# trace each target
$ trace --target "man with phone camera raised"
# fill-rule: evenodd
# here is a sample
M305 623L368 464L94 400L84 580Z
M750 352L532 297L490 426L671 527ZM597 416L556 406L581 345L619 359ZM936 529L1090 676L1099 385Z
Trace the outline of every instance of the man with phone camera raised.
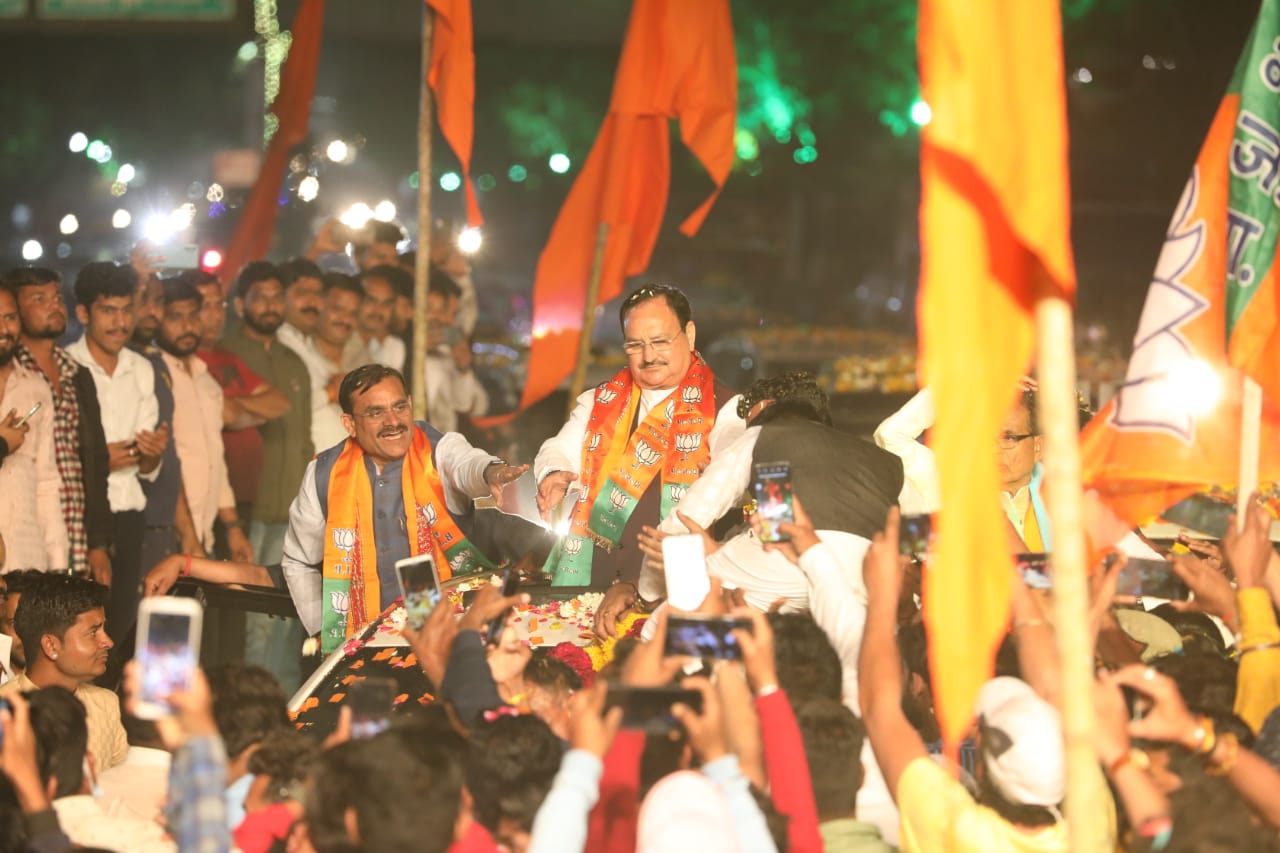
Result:
M430 273L427 302L428 324L428 337L425 367L427 380L428 406L434 425L443 432L457 431L459 415L478 417L485 415L489 408L489 397L474 373L471 343L458 321L461 291L457 284L443 272L433 268Z
M671 514L710 462L744 429L735 396L717 380L695 347L696 330L687 296L673 285L648 285L627 295L619 309L627 364L609 381L580 395L566 425L539 450L534 465L538 485L537 502L543 519L550 521L563 501L571 501L558 512L569 528L545 565L554 585L588 585L609 590L597 611L610 623L636 601L641 552L632 549L643 527Z
M345 376L338 394L348 438L318 454L305 473L299 496L292 503L282 566L300 618L309 636L319 633L322 648L327 654L393 603L399 589L394 563L412 555L432 553L441 580L493 567L491 561L471 540L474 498L501 497L503 488L523 475L529 466L514 466L470 445L459 433L443 433L412 418L410 399L399 371L373 363L356 369Z

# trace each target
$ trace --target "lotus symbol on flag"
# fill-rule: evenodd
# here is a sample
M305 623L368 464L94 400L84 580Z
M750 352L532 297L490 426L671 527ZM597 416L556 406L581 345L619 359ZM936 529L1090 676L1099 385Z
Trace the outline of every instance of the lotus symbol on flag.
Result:
M667 404L664 411L664 417L668 424L672 422L674 415L674 400L670 400Z
M613 401L617 396L617 392L606 387L599 390L597 396L597 402L601 404L607 404Z
M703 398L701 389L697 387L687 387L682 390L682 402L689 404L696 404L701 402Z
M585 504L590 502L590 494L584 490L579 493L578 502Z
M434 526L437 519L437 514L434 505L428 504L423 508L424 512L424 517L428 525Z
M675 436L675 443L677 450L683 453L691 453L695 451L700 447L703 437L701 433L686 433Z
M612 487L610 495L610 501L615 510L623 510L627 505L629 498L627 494L617 487Z
M588 449L591 453L597 450L602 440L602 433L594 433L590 440Z
M349 611L349 593L342 591L332 591L330 594L330 604L334 612L345 616Z
M683 497L687 491L688 487L684 486L672 486L670 490L670 495L673 502L679 502Z
M340 550L350 552L354 546L355 536L355 529L345 528L335 528L332 532L332 536L335 547Z
M661 454L645 441L639 440L635 450L636 459L643 465L647 467L656 464L661 458Z
M578 554L581 550L583 544L582 540L576 537L570 537L565 540L564 547L565 552L571 556Z
M466 554L458 554L448 562L453 574L457 575L462 573L466 565Z

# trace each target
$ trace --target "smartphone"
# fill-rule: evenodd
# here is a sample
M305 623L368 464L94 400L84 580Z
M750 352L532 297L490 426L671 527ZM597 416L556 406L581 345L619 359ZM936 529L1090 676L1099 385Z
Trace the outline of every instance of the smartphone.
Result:
M742 649L732 631L739 629L750 632L752 628L751 620L716 616L680 616L670 615L667 621L664 655L670 657L688 657L718 660L742 660Z
M166 244L157 247L158 265L163 269L180 270L200 268L200 258L199 247L195 244Z
M677 703L683 704L700 714L703 708L702 694L696 690L673 687L632 687L610 684L605 708L623 707L623 715L621 723L622 728L641 730L647 733L660 734L683 730L671 712L671 707Z
M1202 494L1195 494L1177 503L1162 512L1161 517L1168 522L1216 538L1221 538L1226 535L1231 517L1235 511L1235 507Z
M707 572L703 537L698 534L668 536L662 540L663 561L668 600L672 607L679 610L692 611L701 606L711 589L710 580Z
M405 620L413 630L420 631L440 600L440 577L436 573L436 564L429 554L422 554L416 557L409 557L396 561L396 577L400 579L400 594L404 599Z
M389 727L396 690L396 682L389 678L367 678L351 685L348 691L347 702L351 710L351 738L356 739L373 737Z
M491 621L487 629L486 640L487 645L497 645L500 640L510 612L509 608ZM519 573L512 568L508 568L503 572L501 588L502 597L514 596L519 588Z
M166 699L175 692L189 689L199 661L203 608L196 599L171 597L143 598L139 604L135 656L142 676L135 714L140 719L158 719L173 713Z
M448 325L443 327L443 338L445 346L452 348L463 341L463 331L457 326Z
M28 420L38 412L42 406L42 401L37 401L25 415L15 423L15 427L20 427L26 424Z
M765 542L785 541L789 538L778 531L779 524L794 522L793 493L790 477L790 467L789 462L755 463L753 487L758 513L761 523L761 540Z
M1174 600L1186 600L1189 594L1187 586L1178 576L1168 560L1130 557L1120 572L1117 585L1117 595L1138 596Z
M1049 566L1049 555L1045 553L1021 553L1014 558L1020 574L1027 587L1039 590L1052 590Z
M903 556L919 556L927 554L931 549L931 515L905 515L900 517L899 551Z

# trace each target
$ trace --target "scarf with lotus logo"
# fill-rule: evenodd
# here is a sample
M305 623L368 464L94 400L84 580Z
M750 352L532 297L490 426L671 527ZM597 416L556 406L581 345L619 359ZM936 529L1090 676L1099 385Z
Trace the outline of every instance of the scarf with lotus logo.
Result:
M610 552L617 547L630 516L655 476L661 476L661 515L653 524L666 517L710 461L709 437L716 415L713 373L695 351L691 365L679 387L661 404L654 406L628 437L640 401L641 389L635 385L629 368L623 368L612 379L598 386L587 426L580 480L584 487L571 511L569 530L553 550L544 569L551 574L553 586L590 585L594 547Z
M322 649L326 654L360 631L379 611L381 596L374 531L374 503L363 451L355 440L349 438L332 467L329 481L322 575ZM463 534L447 508L443 484L433 464L431 443L422 428L414 427L412 441L405 458L401 478L410 552L415 556L431 550L441 582L453 577L492 569L490 562Z

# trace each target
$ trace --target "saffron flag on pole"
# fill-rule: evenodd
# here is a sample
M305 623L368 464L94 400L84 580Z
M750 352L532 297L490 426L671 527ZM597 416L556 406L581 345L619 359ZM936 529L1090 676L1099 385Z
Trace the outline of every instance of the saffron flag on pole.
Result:
M1125 381L1116 397L1093 419L1082 436L1083 480L1127 525L1143 524L1183 497L1209 486L1230 486L1237 483L1241 426L1241 370L1258 382L1264 392L1259 480L1280 480L1280 412L1280 341L1277 324L1276 240L1280 235L1280 16L1280 0L1263 0L1257 20L1172 216L1142 312Z
M435 15L433 27L431 63L427 81L435 96L437 118L443 135L459 160L465 191L468 225L478 228L483 222L469 171L474 137L475 68L471 0L425 0ZM420 176L420 180L429 180L431 176Z
M226 251L223 267L233 280L245 263L266 256L274 232L281 188L290 150L306 139L321 45L325 0L303 0L293 21L289 52L283 66L280 90L270 109L279 123L268 146L258 175L246 201L238 224Z
M644 272L654 248L665 211L670 174L669 119L679 118L682 140L706 168L717 189L685 220L680 229L689 237L698 231L733 164L737 93L737 68L728 0L634 0L607 117L555 223L538 263L533 294L532 342L521 410L546 396L570 373L576 360L595 248L602 222L608 227L599 297L600 304L620 294L626 277Z
M1056 0L998 0L977 4L964 0L920 0L918 46L922 94L933 114L922 135L921 282L918 310L924 383L936 397L936 420L928 441L936 454L943 510L937 518L937 545L924 578L924 606L936 706L944 738L953 748L968 729L977 692L992 673L995 653L1009 622L1011 564L999 494L995 438L1033 356L1033 307L1039 288L1073 299L1076 282L1069 235L1068 154L1059 6Z

